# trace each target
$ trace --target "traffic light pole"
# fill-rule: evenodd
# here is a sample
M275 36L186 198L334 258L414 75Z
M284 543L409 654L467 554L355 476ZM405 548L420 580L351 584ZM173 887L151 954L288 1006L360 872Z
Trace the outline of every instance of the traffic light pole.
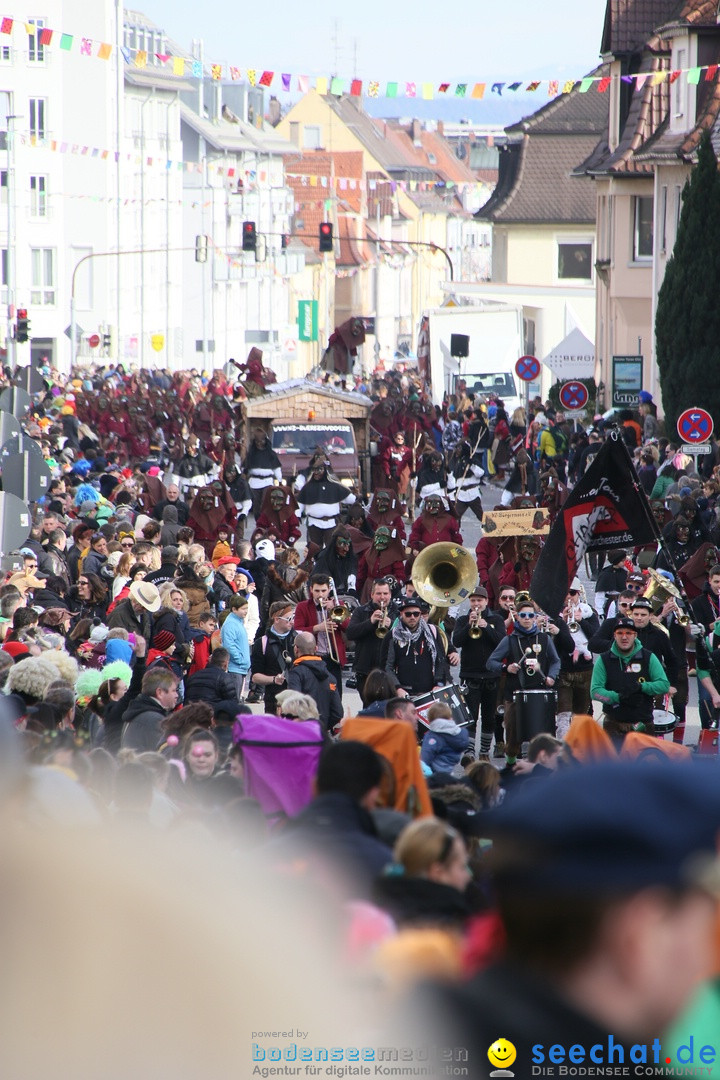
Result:
M125 255L139 255L163 253L171 251L175 253L182 253L190 251L195 251L195 247L187 247L169 248L163 247L156 249L135 249L116 251L92 252L78 260L73 270L71 278L70 315L71 370L75 366L77 359L77 326L75 293L77 274L81 266L86 262L95 258L118 258Z

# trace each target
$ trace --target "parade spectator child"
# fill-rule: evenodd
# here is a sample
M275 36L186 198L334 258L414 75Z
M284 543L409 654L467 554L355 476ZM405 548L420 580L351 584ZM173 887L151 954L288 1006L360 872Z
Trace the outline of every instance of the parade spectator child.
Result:
M451 709L443 703L435 703L426 711L429 728L422 741L421 759L434 772L450 773L459 764L463 753L468 748L469 738L467 729L459 726L453 718Z
M232 556L233 552L229 540L229 529L225 526L219 526L217 533L217 541L213 549L211 560L216 569L221 558Z

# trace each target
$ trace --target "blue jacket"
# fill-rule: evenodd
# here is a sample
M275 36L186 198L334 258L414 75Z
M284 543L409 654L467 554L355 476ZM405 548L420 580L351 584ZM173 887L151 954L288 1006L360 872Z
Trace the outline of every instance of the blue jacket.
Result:
M450 772L459 763L463 753L469 744L469 735L467 729L459 727L454 720L447 718L438 718L431 723L430 729L423 738L421 753L421 760L435 772Z
M247 674L250 669L250 653L248 637L244 622L238 615L233 612L228 615L224 622L221 631L221 637L222 645L230 652L229 672L241 674Z

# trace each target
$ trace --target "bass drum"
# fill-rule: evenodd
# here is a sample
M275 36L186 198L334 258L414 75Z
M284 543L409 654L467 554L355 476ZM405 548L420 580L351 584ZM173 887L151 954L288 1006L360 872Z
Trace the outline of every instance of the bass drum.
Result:
M541 690L520 690L515 692L514 697L517 737L517 741L521 743L528 742L537 734L546 733L555 736L556 730L556 706L557 696L554 690L539 689Z

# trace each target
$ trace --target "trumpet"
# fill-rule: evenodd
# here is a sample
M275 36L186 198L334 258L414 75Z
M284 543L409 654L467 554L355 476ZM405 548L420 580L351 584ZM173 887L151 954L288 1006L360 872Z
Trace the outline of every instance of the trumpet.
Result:
M389 627L384 626L383 623L385 619L387 611L387 605L383 604L380 607L381 618L376 625L375 636L381 639L385 638L389 631Z
M469 621L468 636L473 640L479 639L482 635L482 629L478 624L482 614L478 612L469 616Z

